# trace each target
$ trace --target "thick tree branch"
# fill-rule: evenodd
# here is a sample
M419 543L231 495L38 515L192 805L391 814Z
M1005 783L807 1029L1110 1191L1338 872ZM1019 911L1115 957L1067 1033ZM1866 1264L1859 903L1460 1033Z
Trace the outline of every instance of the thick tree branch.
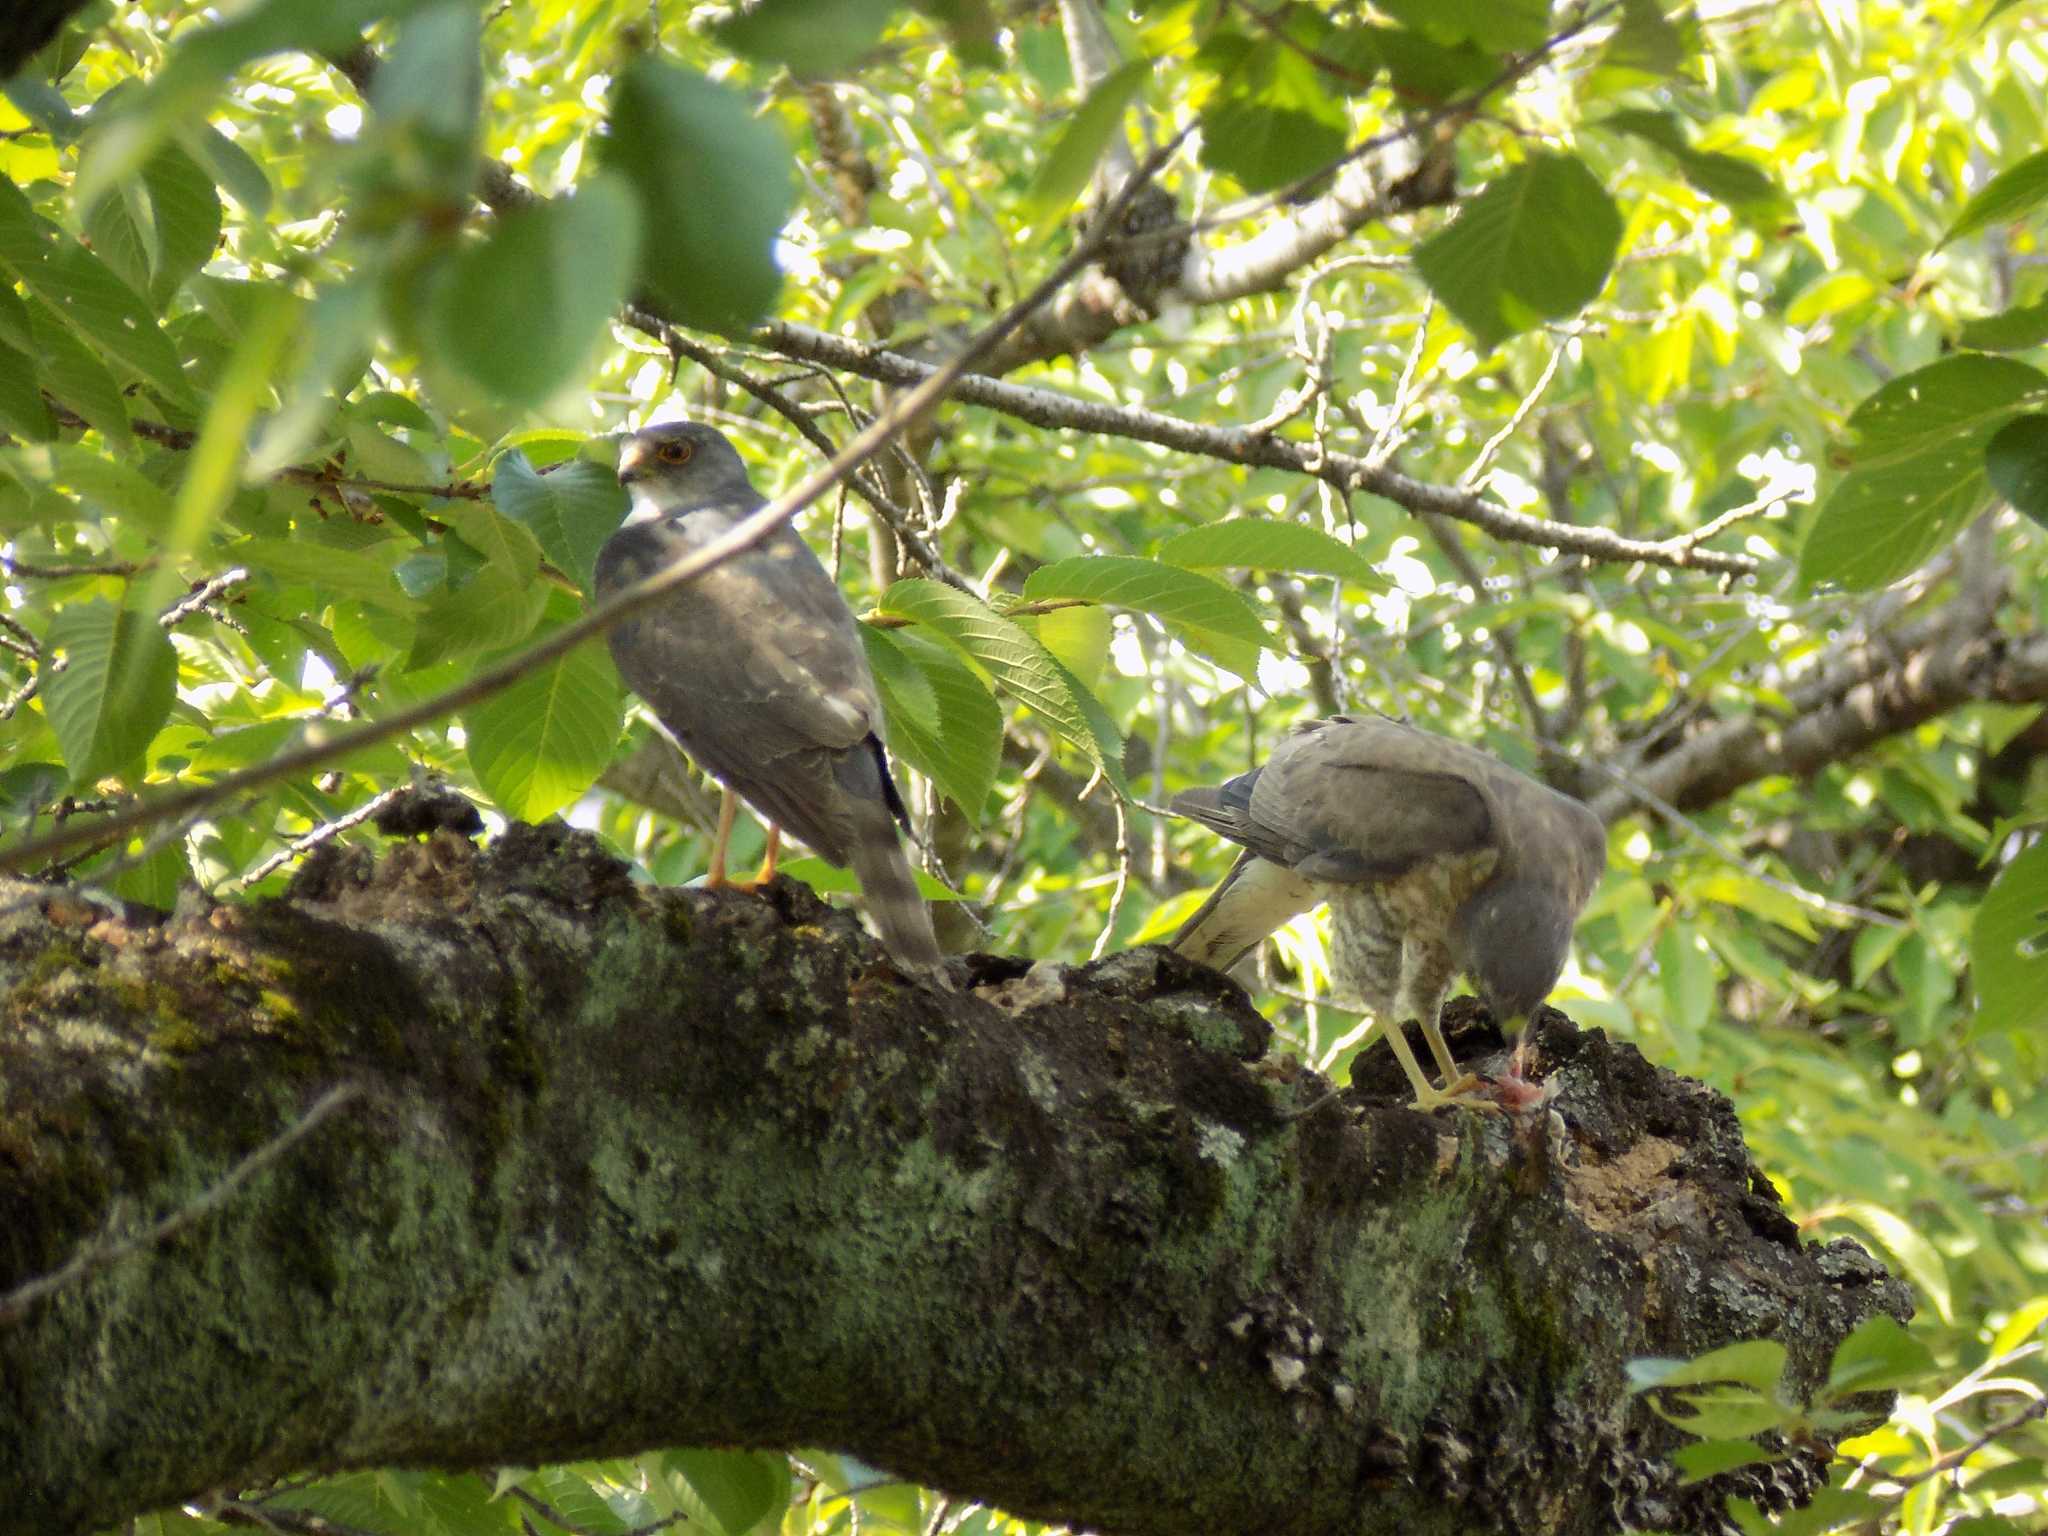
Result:
M666 1444L825 1445L1021 1513L1117 1533L1718 1529L1726 1491L1781 1505L1817 1484L1818 1448L1687 1490L1661 1458L1680 1437L1626 1390L1624 1361L1774 1335L1792 1351L1794 1390L1811 1390L1842 1334L1872 1310L1903 1312L1903 1290L1851 1242L1803 1248L1720 1098L1548 1013L1534 1035L1554 1111L1528 1120L1409 1112L1399 1071L1373 1053L1353 1104L1291 1116L1327 1086L1290 1068L1253 1069L1267 1030L1231 984L1151 949L1078 971L981 957L950 992L905 981L851 922L785 883L760 896L638 887L583 834L515 827L487 854L446 832L384 861L329 844L281 902L155 916L95 909L66 892L7 887L0 946L10 1008L0 1032L0 1293L190 1205L338 1083L357 1085L353 1104L174 1234L44 1295L0 1333L0 1536L66 1536L174 1501L307 1469L429 1463L456 1469L615 1454ZM1462 1051L1499 1046L1473 1007L1449 1015Z
M1766 775L1807 776L1963 705L1982 702L2033 703L2048 701L2048 633L2009 638L1987 623L1973 632L1960 630L1945 612L1917 626L1892 649L1863 648L1828 665L1823 676L1839 685L1832 693L1808 685L1793 696L1798 713L1788 717L1766 714L1705 722L1664 755L1632 769L1628 780L1682 810L1714 803ZM1609 821L1639 807L1628 788L1618 786L1595 797L1592 804Z

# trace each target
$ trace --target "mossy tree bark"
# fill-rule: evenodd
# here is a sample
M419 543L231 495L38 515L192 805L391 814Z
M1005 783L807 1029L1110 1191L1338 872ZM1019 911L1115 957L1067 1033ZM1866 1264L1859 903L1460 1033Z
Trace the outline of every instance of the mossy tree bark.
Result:
M73 892L0 889L0 1294L190 1204L340 1082L357 1097L161 1242L95 1266L0 1324L0 1534L80 1532L174 1500L316 1467L529 1464L672 1444L840 1447L902 1474L1020 1512L1119 1533L1707 1529L1729 1488L1776 1505L1807 1491L1816 1459L1683 1491L1660 1457L1676 1437L1623 1389L1626 1360L1777 1336L1810 1386L1839 1338L1874 1309L1904 1312L1903 1289L1850 1243L1802 1248L1720 1097L1546 1013L1537 1054L1560 1088L1548 1112L1524 1118L1412 1114L1384 1052L1354 1096L1299 1117L1321 1080L1261 1061L1268 1031L1230 983L1149 948L1075 971L981 958L949 992L899 976L848 918L785 886L760 896L639 888L579 834L518 827L483 854L445 831L371 865L360 853L316 859L284 901L153 914L105 910ZM1477 1049L1488 1029L1467 1007L1452 1037Z

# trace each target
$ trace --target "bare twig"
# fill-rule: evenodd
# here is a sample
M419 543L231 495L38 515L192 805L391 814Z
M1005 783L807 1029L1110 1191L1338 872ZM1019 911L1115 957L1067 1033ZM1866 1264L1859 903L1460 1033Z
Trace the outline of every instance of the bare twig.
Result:
M413 786L408 782L383 791L350 812L313 828L244 874L225 882L221 889L242 889L257 883L288 862L331 840L343 832L373 819L387 806L411 792Z
M236 566L209 580L194 586L188 595L164 610L158 617L159 624L167 631L191 615L205 609L231 588L248 579L249 573L247 568Z
M1204 425L1160 412L1079 399L1046 389L1013 384L980 374L967 374L953 382L952 397L1045 427L1131 438L1240 465L1277 468L1318 476L1342 492L1364 490L1419 514L1430 513L1468 522L1505 541L1572 552L1597 561L1662 565L1748 575L1762 565L1752 556L1697 550L1676 539L1649 541L1630 538L1604 528L1574 525L1519 513L1458 488L1422 482L1364 458L1236 428ZM794 358L808 359L887 383L911 386L932 376L932 367L902 354L787 322L773 321L755 333L765 343Z
M87 1246L57 1270L35 1278L0 1297L0 1326L10 1325L26 1315L34 1305L55 1292L164 1241L219 1209L248 1180L272 1165L301 1140L362 1093L360 1085L345 1082L328 1090L298 1122L254 1151L193 1200L135 1234L119 1239L105 1239Z
M1987 1429L1966 1444L1935 1459L1924 1469L1906 1476L1887 1480L1896 1484L1896 1492L1891 1496L1901 1499L1914 1487L1964 1464L1973 1456L1997 1440L2019 1428L2048 1416L2048 1395L2043 1395Z
M1477 490L1484 484L1483 477L1495 453L1518 432L1555 375L1565 354L1576 338L1575 330L1560 338L1554 347L1538 379L1524 395L1507 421L1483 446L1457 482L1460 486ZM1695 542L1706 535L1695 534Z
M0 553L0 566L9 576L43 580L56 580L95 576L132 576L148 568L150 562L107 561L45 565L28 562L9 554Z

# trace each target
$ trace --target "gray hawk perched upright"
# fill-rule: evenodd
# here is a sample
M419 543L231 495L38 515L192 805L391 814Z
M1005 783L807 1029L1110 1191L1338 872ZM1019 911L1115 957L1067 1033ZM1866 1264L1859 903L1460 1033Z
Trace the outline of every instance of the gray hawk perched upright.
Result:
M1374 1014L1414 1087L1416 1108L1434 1108L1477 1086L1460 1072L1441 1035L1438 1014L1454 975L1468 972L1495 1019L1511 1035L1545 999L1561 974L1576 919L1604 872L1607 837L1591 810L1473 747L1383 718L1336 717L1299 724L1279 742L1266 763L1217 787L1186 790L1171 807L1245 847L1230 872L1172 941L1173 949L1225 971L1276 928L1320 903L1331 905L1331 980ZM1446 1083L1444 1092L1431 1085L1402 1035L1408 1020L1419 1021Z
M786 829L831 862L853 868L872 918L894 957L911 967L936 967L943 957L897 832L907 818L880 738L882 711L855 620L833 581L803 539L785 523L762 541L612 628L608 640L620 674L694 760L727 788L707 883L722 885L736 791L770 823L768 853L759 880L772 878L780 829ZM620 453L618 478L631 494L632 510L601 551L594 572L597 593L606 597L710 544L764 504L732 444L716 430L697 423L664 423L628 436Z

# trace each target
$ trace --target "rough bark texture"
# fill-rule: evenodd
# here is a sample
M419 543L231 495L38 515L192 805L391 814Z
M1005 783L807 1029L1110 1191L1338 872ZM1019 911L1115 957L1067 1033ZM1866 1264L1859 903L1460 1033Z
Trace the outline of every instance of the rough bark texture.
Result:
M1623 1362L1768 1334L1786 1342L1805 1386L1855 1321L1907 1308L1902 1287L1850 1242L1802 1248L1719 1096L1546 1012L1536 1060L1560 1091L1533 1120L1408 1112L1398 1071L1376 1051L1352 1096L1293 1119L1322 1081L1261 1057L1268 1030L1231 983L1148 948L1075 971L982 957L950 993L905 980L846 916L785 885L759 896L643 888L578 833L516 828L483 854L446 831L371 865L360 851L318 859L285 901L157 915L99 909L73 893L0 887L0 1293L188 1203L342 1080L364 1094L171 1239L96 1269L0 1329L0 1534L81 1532L209 1488L245 1486L288 1471L386 1464L501 1466L690 1443L836 1446L938 1487L1110 1533L1714 1529L1724 1490L1783 1505L1819 1476L1811 1456L1686 1491L1659 1458L1675 1437L1623 1390ZM1468 1054L1499 1045L1477 1008L1453 1006L1451 1037Z

